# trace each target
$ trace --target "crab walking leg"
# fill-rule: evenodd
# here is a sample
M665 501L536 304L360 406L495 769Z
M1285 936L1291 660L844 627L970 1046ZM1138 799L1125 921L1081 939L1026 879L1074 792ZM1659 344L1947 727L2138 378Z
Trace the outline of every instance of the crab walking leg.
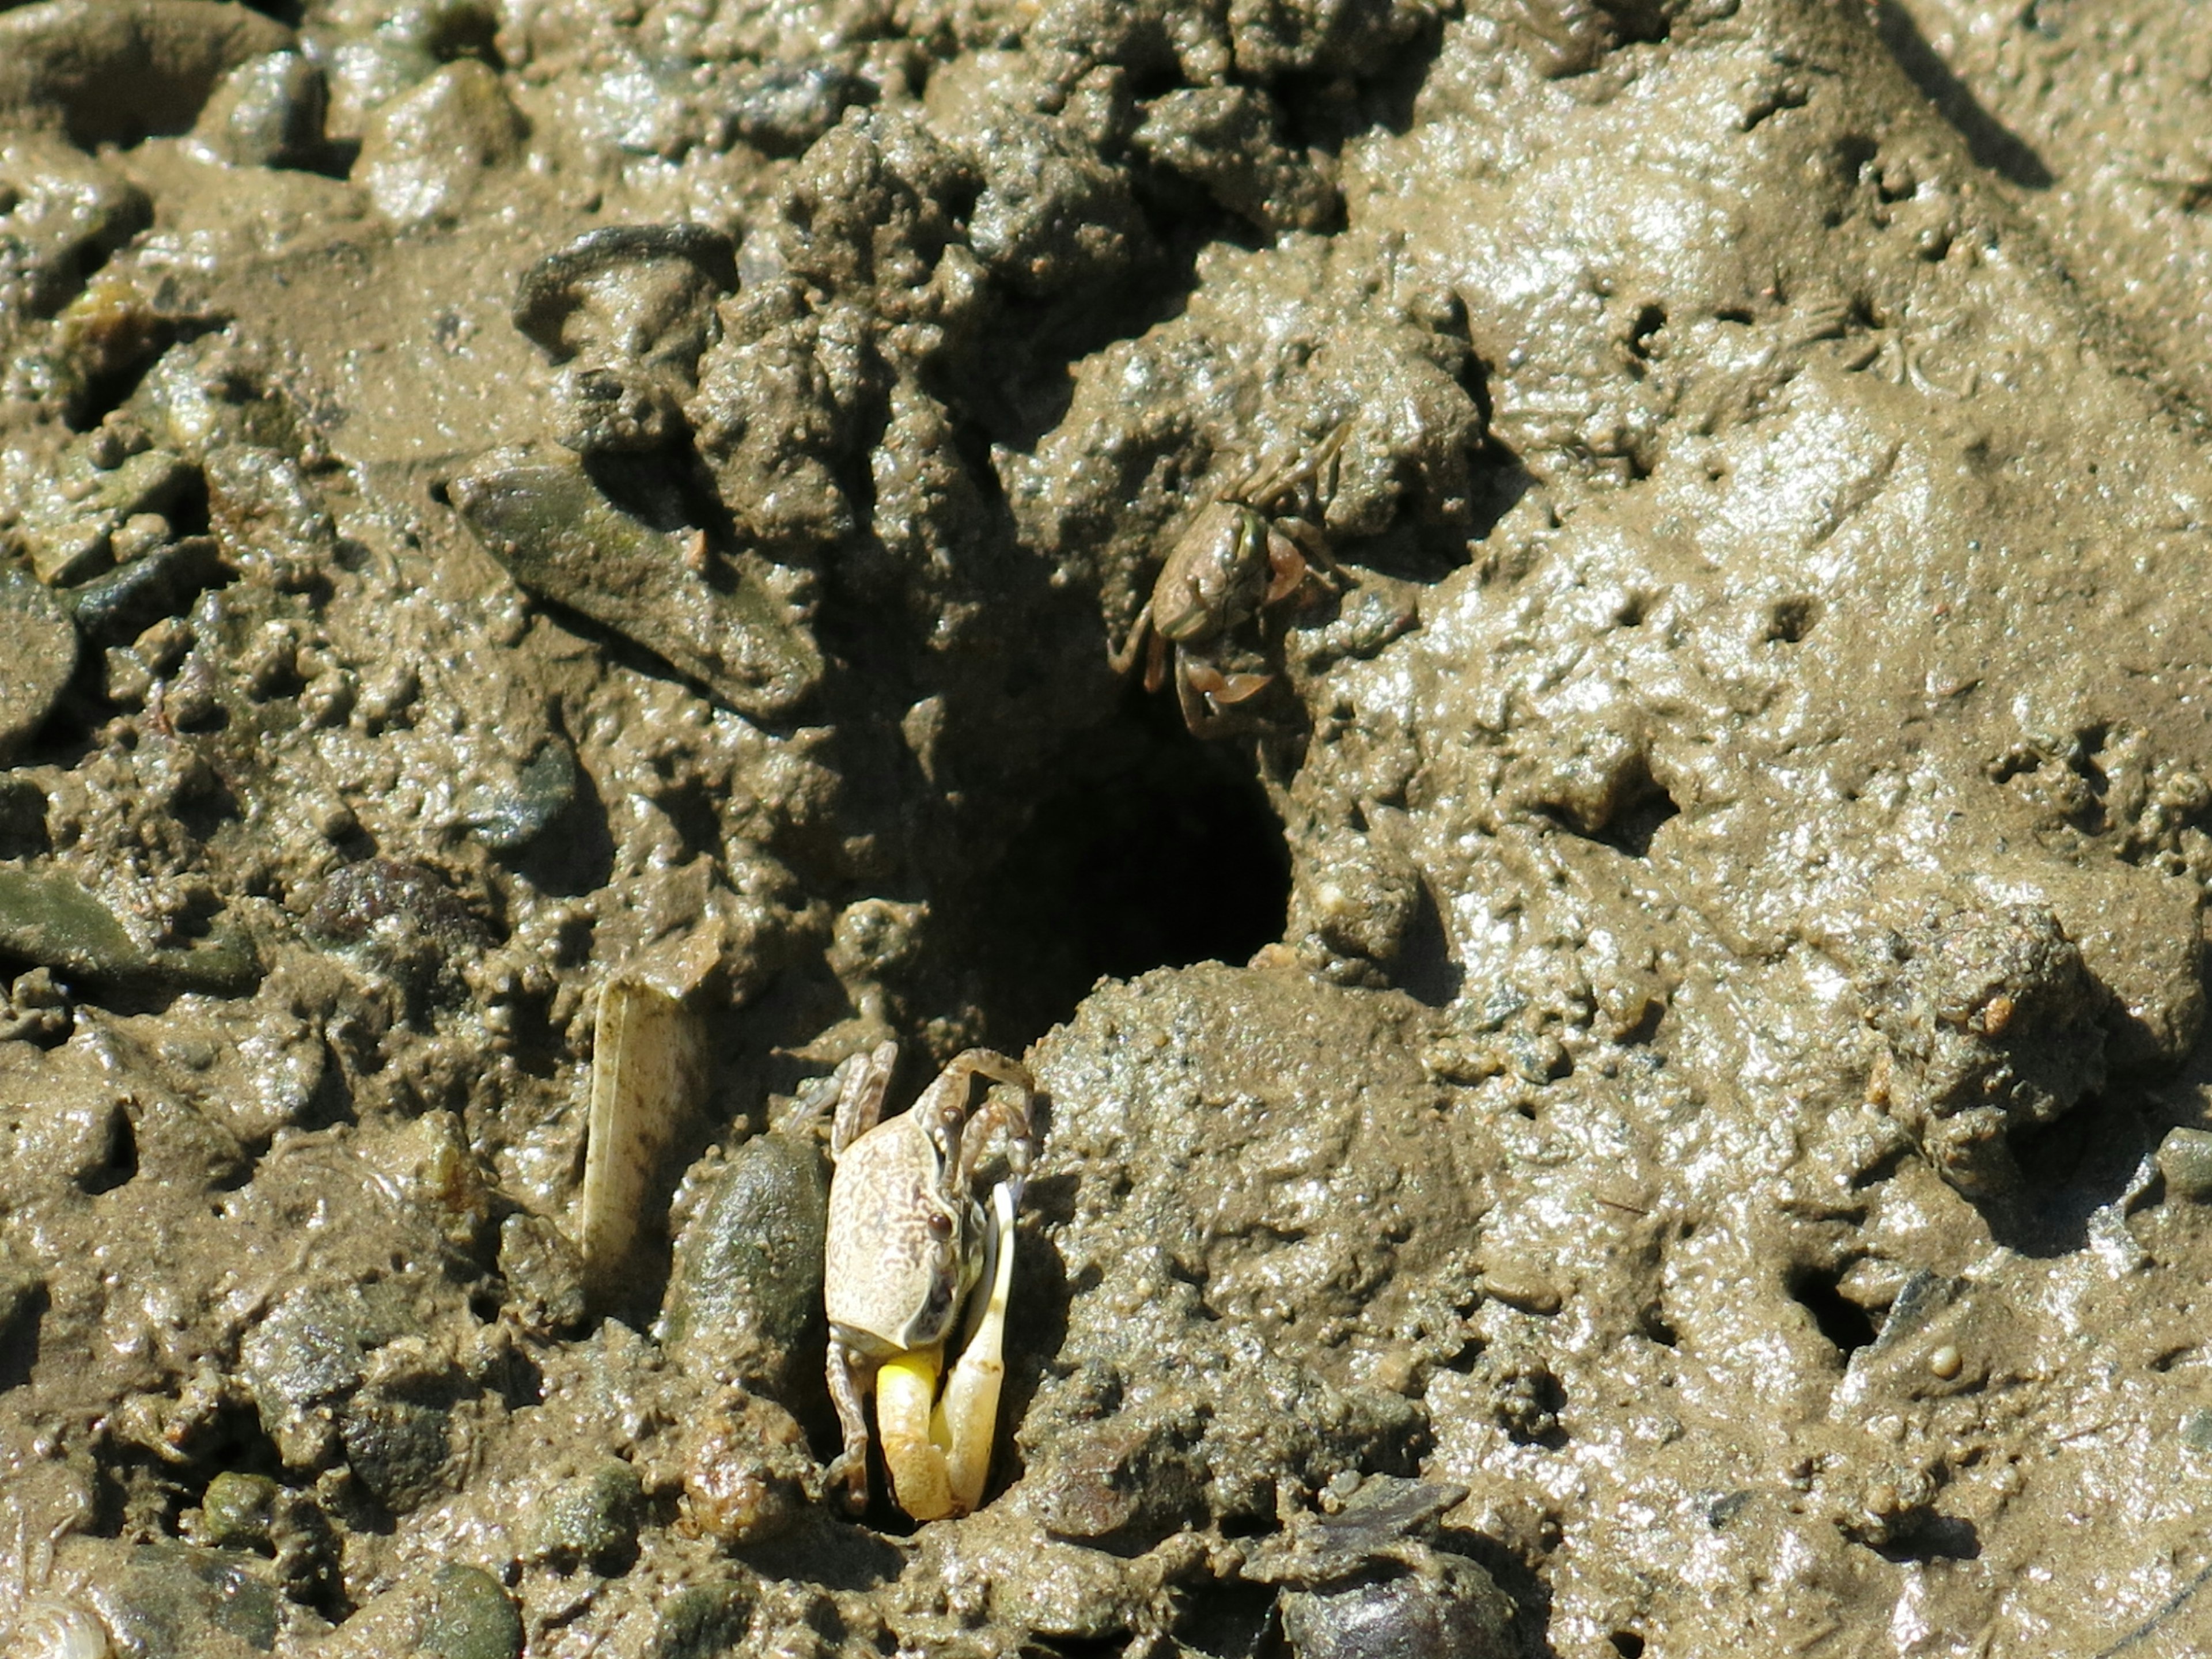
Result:
M846 1508L856 1513L866 1508L867 1434L860 1386L848 1353L834 1338L829 1347L826 1371L829 1388L840 1421L842 1447L827 1470L827 1485L842 1490Z
M876 1383L878 1428L895 1502L918 1522L945 1518L956 1512L945 1452L931 1440L932 1408L941 1364L941 1345L905 1352L881 1364Z
M968 1513L981 1503L991 1460L1003 1375L1003 1334L1014 1257L1016 1194L1011 1183L1002 1182L994 1188L988 1226L992 1253L986 1296L970 1335L951 1370L932 1420L932 1441L945 1448L954 1513Z

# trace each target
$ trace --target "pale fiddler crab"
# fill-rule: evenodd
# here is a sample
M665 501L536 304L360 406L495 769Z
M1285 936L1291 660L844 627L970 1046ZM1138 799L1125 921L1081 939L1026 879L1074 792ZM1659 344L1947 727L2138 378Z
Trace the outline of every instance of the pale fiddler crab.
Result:
M878 1428L895 1501L917 1522L967 1514L980 1503L990 1460L1001 1376L1003 1328L1013 1258L1015 1214L1034 1148L1030 1106L1034 1084L1023 1066L992 1051L971 1048L957 1056L908 1111L884 1121L880 1111L898 1048L889 1042L848 1066L834 1120L825 1267L825 1304L830 1329L826 1376L842 1430L843 1445L828 1475L855 1512L866 1506L868 1432L862 1395L872 1370ZM974 1194L977 1171L992 1129L1003 1129L1009 1174L993 1188L988 1211ZM993 1094L971 1116L970 1097L977 1078L1010 1085L1016 1094ZM967 1309L958 1357L945 1375L945 1348Z
M1267 688L1273 673L1224 671L1219 655L1231 631L1262 611L1297 595L1311 578L1335 588L1340 573L1316 517L1330 490L1334 465L1352 429L1347 420L1304 456L1247 473L1201 510L1176 539L1124 644L1109 658L1115 673L1127 673L1148 642L1145 688L1156 692L1165 680L1169 647L1173 647L1176 693L1189 730L1201 736L1221 734L1237 724L1231 712ZM1283 511L1295 503L1304 511Z

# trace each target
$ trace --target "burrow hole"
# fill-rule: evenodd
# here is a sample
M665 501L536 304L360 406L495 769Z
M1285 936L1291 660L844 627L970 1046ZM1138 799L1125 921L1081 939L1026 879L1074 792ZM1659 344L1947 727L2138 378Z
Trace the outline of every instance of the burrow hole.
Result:
M1249 742L1200 740L1188 731L1171 695L1148 695L1133 680L1112 719L1072 744L1056 782L1043 796L996 874L994 900L1012 973L1006 994L1022 1028L1038 1032L1066 1016L1097 980L1214 959L1238 965L1283 934L1291 873L1285 835L1255 775Z
M100 1164L82 1171L76 1180L81 1190L94 1195L112 1190L131 1180L138 1173L139 1158L134 1127L128 1112L119 1106L114 1108L106 1127L106 1142Z
M1839 1276L1832 1272L1807 1268L1794 1274L1787 1285L1790 1295L1809 1311L1820 1332L1847 1361L1850 1355L1875 1340L1877 1330L1869 1312L1845 1297L1839 1290Z

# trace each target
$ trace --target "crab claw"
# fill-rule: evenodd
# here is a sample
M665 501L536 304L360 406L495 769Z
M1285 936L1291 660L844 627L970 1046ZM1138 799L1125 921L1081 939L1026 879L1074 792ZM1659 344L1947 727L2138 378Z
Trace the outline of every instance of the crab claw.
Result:
M994 1189L989 1218L984 1294L980 1298L965 1345L951 1373L932 1421L932 1440L948 1448L948 1469L956 1514L969 1512L980 1504L988 1473L1003 1377L1003 1336L1015 1249L1015 1214L1018 1194L1015 1182L1001 1182Z
M1003 1332L1013 1257L1015 1193L1011 1182L996 1186L986 1229L988 1255L981 1286L961 1353L945 1376L942 1397L936 1397L942 1357L939 1348L913 1351L884 1362L877 1375L877 1411L884 1459L896 1504L917 1522L966 1515L980 1504L988 1476L1003 1376Z

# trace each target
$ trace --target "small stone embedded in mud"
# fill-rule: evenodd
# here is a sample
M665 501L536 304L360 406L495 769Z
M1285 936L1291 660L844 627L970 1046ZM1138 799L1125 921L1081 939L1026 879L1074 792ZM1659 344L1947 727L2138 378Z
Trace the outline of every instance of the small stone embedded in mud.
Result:
M268 1565L252 1555L185 1544L142 1544L130 1550L122 1570L111 1581L92 1587L91 1595L123 1653L185 1654L216 1649L225 1639L264 1653L274 1650L278 1634L280 1603L277 1591L264 1576Z
M532 1507L523 1534L521 1553L524 1560L549 1564L565 1572L583 1565L601 1572L617 1572L635 1549L643 1501L639 1475L629 1464L610 1460L592 1471L556 1484Z
M206 1488L201 1504L200 1538L216 1548L267 1551L270 1547L272 1506L277 1490L275 1481L263 1476L228 1470L217 1474Z
M764 64L741 76L730 91L738 137L771 156L798 155L833 126L847 106L875 101L876 88L869 81L827 61L811 63Z
M247 989L260 977L261 965L248 939L220 921L204 935L180 945L142 944L115 914L74 878L58 869L0 866L0 951L48 967L92 987L190 989L234 993Z
M659 1608L652 1634L641 1651L642 1659L708 1659L732 1650L746 1636L753 1618L757 1599L750 1587L741 1583L692 1584L667 1597Z
M720 570L702 574L687 563L688 537L655 529L608 499L573 458L541 446L493 452L450 482L452 498L469 527L524 588L583 614L635 641L740 713L759 719L787 714L812 692L823 672L822 655L805 623L770 586L766 571L752 556L721 560Z
M550 738L515 775L510 788L482 784L465 796L460 805L460 819L483 844L495 852L511 853L525 848L544 834L575 800L579 774L573 750L564 739Z
M520 156L526 126L495 71L474 59L464 58L441 67L420 84L379 107L368 121L353 174L381 213L400 226L451 220L459 215L485 170L509 164Z
M1280 1612L1284 1632L1297 1659L1506 1659L1521 1650L1512 1632L1515 1606L1480 1565L1436 1544L1437 1518L1467 1496L1467 1488L1379 1476L1364 1481L1338 1515L1295 1516L1283 1533L1254 1546L1243 1571L1247 1580L1281 1585Z
M327 93L322 69L296 52L288 51L254 59L230 71L213 92L193 128L193 143L215 160L237 166L297 167L313 165L321 156Z
M732 1153L696 1215L678 1241L662 1321L663 1340L685 1369L718 1382L735 1382L783 1400L818 1374L828 1176L822 1146L812 1138L772 1132L750 1137Z
M2179 1198L2198 1203L2212 1201L2212 1132L2180 1127L2169 1130L2157 1148L2156 1161L2168 1192Z
M453 1562L440 1568L432 1578L429 1604L422 1615L416 1652L425 1659L518 1659L524 1648L525 1632L520 1613L514 1600L494 1576L478 1567Z

